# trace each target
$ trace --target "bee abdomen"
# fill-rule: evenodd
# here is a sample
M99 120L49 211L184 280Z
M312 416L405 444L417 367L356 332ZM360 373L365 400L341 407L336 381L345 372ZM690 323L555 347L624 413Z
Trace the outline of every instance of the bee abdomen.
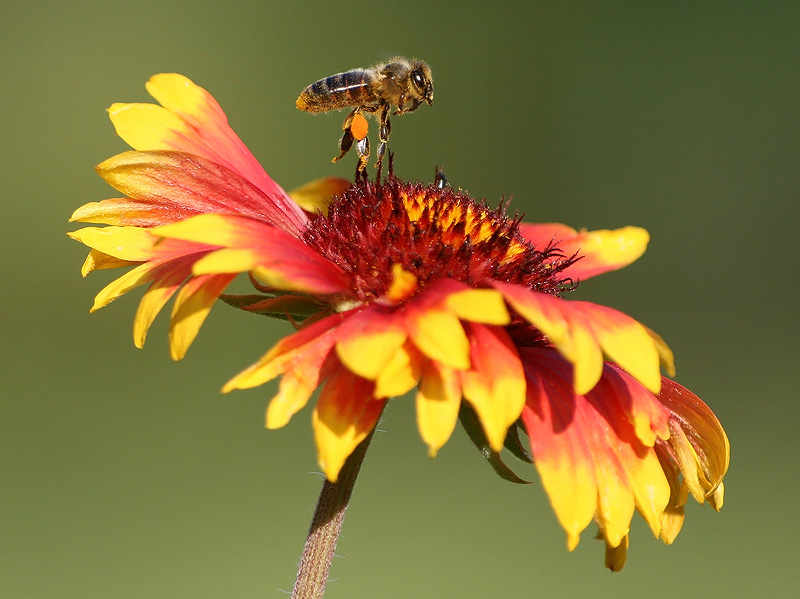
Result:
M312 112L320 112L355 105L368 103L372 98L370 86L373 76L369 71L362 69L357 69L329 76L310 85L301 93L296 102L296 107L301 110Z

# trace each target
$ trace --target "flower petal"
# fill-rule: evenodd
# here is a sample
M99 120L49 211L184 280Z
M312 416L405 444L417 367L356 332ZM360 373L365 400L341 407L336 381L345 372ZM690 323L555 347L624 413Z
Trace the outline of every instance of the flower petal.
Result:
M113 225L139 227L148 228L176 221L197 214L197 211L171 203L156 203L125 198L116 198L101 201L88 203L78 208L70 218L70 222L86 222Z
M84 278L91 272L97 270L101 270L135 266L140 262L134 261L122 260L109 255L94 249L91 249L81 268L81 274Z
M627 551L629 547L629 535L626 534L621 542L615 546L611 545L608 540L605 541L606 551L605 563L606 567L615 572L621 571L625 564L627 556Z
M661 383L659 350L654 339L645 327L630 317L616 310L588 302L576 301L572 302L507 283L494 283L495 287L503 293L506 299L519 314L545 334L562 355L574 365L575 391L581 394L588 392L600 379L603 363L603 353L616 362L650 390L657 393Z
M618 367L606 366L600 382L586 395L578 395L570 386L570 367L553 350L527 348L520 351L527 377L528 399L522 418L529 435L534 459L559 520L567 533L569 548L577 544L580 533L594 515L610 547L619 547L628 533L634 507L640 512L656 534L660 533L661 517L670 500L670 487L655 450L641 441L642 431L634 424L659 412L658 401L650 394L651 407L644 405L647 392L642 387L637 398L630 396L638 383ZM653 426L663 428L657 421ZM655 420L663 422L663 415ZM661 436L668 433L660 429Z
M469 321L495 325L506 325L511 321L501 293L494 289L467 289L449 295L446 300L447 306L453 310L459 318Z
M397 305L417 292L419 286L419 282L416 276L412 273L403 269L399 263L393 263L391 269L391 273L392 277L390 285L382 299L387 305Z
M313 340L304 347L303 351L297 353L281 379L278 393L270 402L267 410L265 423L267 428L274 429L282 427L289 422L292 416L304 407L320 383L327 375L329 368L325 365L331 362L333 335L323 335Z
M86 227L73 232L69 232L68 236L95 250L114 258L128 262L144 262L153 257L153 248L159 237L153 235L150 231L133 227Z
M627 266L643 255L649 241L649 234L644 228L629 226L613 230L578 231L568 226L556 223L521 223L519 227L522 235L536 246L547 246L554 243L566 257L577 253L581 258L561 272L562 276L578 280L582 280Z
M204 275L194 277L187 281L177 294L173 308L169 336L169 341L171 357L175 360L179 360L183 358L197 335L213 304L222 292L233 279L235 275Z
M411 342L407 342L397 349L394 354L381 370L375 381L375 398L402 396L414 388L419 382L423 365L427 361Z
M582 435L583 419L570 379L548 373L544 367L532 367L542 358L525 349L521 354L526 373L527 387L527 403L522 412L522 419L529 438L534 461L559 522L567 534L567 546L571 552L577 545L582 531L591 523L596 507L598 488L592 456L593 449L590 439Z
M155 266L152 264L144 263L122 275L104 287L95 297L93 305L89 312L94 312L107 305L133 289L145 284L151 281L155 275Z
M681 529L685 518L685 512L684 507L688 499L689 489L684 480L677 462L672 458L669 446L664 443L659 443L655 449L670 486L670 499L661 517L661 529L659 537L666 544L670 544L674 541Z
M669 376L674 377L676 374L676 370L674 360L674 355L671 349L666 343L663 338L650 328L644 325L642 325L654 343L658 354L661 366L663 367Z
M174 150L191 153L210 160L238 174L272 198L276 205L298 229L308 220L300 208L266 173L247 148L229 126L227 118L219 105L209 93L184 76L172 72L153 76L146 86L148 91L163 107L150 104L114 104L108 111L119 136L137 150Z
M234 272L239 269L250 270L276 288L300 291L315 294L329 294L343 292L347 289L345 280L340 268L313 250L299 239L277 228L251 218L231 215L203 214L174 224L156 228L153 233L166 237L244 251L233 253L227 253L197 265L198 272Z
M210 252L194 264L192 271L194 275L220 274L225 273L231 274L236 273L247 272L256 267L258 259L256 255L251 250L243 249L228 249L226 248Z
M637 509L649 525L656 536L660 534L661 519L670 497L670 487L658 457L653 447L657 439L665 439L670 435L667 423L668 413L653 395L627 373L612 364L607 364L602 379L585 398L610 427L606 428L607 444L619 470L620 494L631 495ZM615 516L616 506L609 507L601 496L597 518L606 538L615 547L627 533L630 516L626 520ZM608 479L608 468L599 468L598 481L602 488L601 477Z
M730 446L727 436L718 419L703 401L687 389L664 377L661 394L657 397L671 412L669 423L671 434L668 441L674 458L677 462L690 491L696 500L701 503L708 498L717 510L721 505L721 496L715 497L716 490L721 487L723 478L728 469L730 458Z
M449 439L457 423L461 401L461 382L457 372L450 368L433 361L427 361L424 366L416 399L416 411L418 428L423 441L429 446L429 457L435 457L438 451Z
M296 236L306 222L306 217L299 218L295 211L239 174L222 165L196 155L173 151L150 151L146 152L126 152L110 158L96 167L97 173L112 186L142 205L156 205L161 214L167 214L161 224L177 221L196 214L211 213L228 213L250 216L274 225ZM107 205L79 208L78 217L84 218L101 210L113 212ZM129 213L135 209L124 199L116 216L121 219L127 209ZM142 208L143 216L154 219L153 214ZM132 214L133 223L141 216Z
M343 321L342 315L335 314L304 327L295 333L283 339L276 344L256 362L227 382L222 391L226 393L234 389L242 389L254 387L265 383L293 368L297 362L306 352L319 353L320 347L327 346L330 350L335 342L335 330Z
M289 195L302 209L311 214L319 213L323 214L327 214L327 209L333 197L341 194L348 188L352 186L352 182L345 179L333 177L327 177L314 180L300 187L290 191Z
M502 449L508 427L518 419L525 402L525 379L518 355L513 342L502 327L493 326L476 323L468 323L466 328L470 344L470 356L471 368L461 373L461 380L464 396L475 410L484 428L488 442L493 451L498 452Z
M320 465L329 481L336 482L340 470L351 453L366 437L372 431L382 412L385 400L373 399L373 383L355 375L345 368L338 368L333 371L322 390L313 413L312 420Z
M157 315L190 274L190 266L188 265L182 268L161 272L155 277L153 282L140 301L134 320L134 345L140 349L144 346L147 334Z
M603 363L602 351L589 326L581 317L580 313L570 310L571 303L556 297L528 290L519 286L502 283L494 283L495 287L502 291L506 299L521 316L540 330L564 357L572 363L574 368L574 386L577 393L587 393L597 382L601 376Z
M452 288L446 281L438 285L434 283L408 303L405 309L405 326L410 338L419 350L429 358L460 370L469 369L469 342L457 314L446 305L449 292ZM464 287L461 283L457 285L459 291Z
M117 134L129 145L137 150L172 149L180 149L184 151L189 151L190 145L188 141L180 148L175 147L181 135L188 135L191 131L182 120L173 113L158 105L143 103L114 103L108 108L109 115Z
M646 328L635 320L619 311L608 307L582 301L569 303L570 309L581 313L604 353L653 392L657 393L661 387L660 358L654 341Z
M340 360L351 372L374 382L407 339L407 334L400 321L395 315L375 306L369 306L345 321L337 330L336 352Z

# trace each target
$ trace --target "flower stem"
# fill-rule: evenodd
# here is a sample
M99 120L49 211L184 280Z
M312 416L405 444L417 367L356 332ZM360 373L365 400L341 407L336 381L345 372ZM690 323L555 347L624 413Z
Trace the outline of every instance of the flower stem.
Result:
M321 490L315 512L304 548L297 576L291 597L295 599L319 599L323 596L334 554L346 511L353 488L368 447L373 436L374 430L355 448L340 471L337 483L332 483L326 479Z

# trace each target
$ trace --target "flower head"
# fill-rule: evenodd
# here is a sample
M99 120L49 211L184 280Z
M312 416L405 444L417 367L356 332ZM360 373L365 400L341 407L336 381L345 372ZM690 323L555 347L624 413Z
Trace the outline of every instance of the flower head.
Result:
M630 264L644 252L649 235L637 227L583 233L555 224L527 224L453 189L407 183L391 176L384 182L329 180L315 182L291 196L270 179L227 124L224 114L208 93L180 75L162 73L149 81L148 90L163 104L115 104L109 112L119 134L136 149L101 163L97 172L127 197L84 205L72 219L110 225L82 229L70 235L92 248L83 269L134 267L98 294L95 310L137 286L149 284L135 317L134 342L140 347L155 316L174 294L170 333L171 354L177 359L184 355L216 299L237 274L248 273L256 292L223 298L241 309L290 319L299 327L224 386L225 391L256 386L281 376L278 392L267 409L267 428L283 427L320 390L311 418L320 464L328 479L334 482L347 457L375 426L387 400L414 391L419 432L432 457L446 443L460 419L500 473L506 468L499 456L504 444L525 459L518 431L528 434L532 456L572 550L583 531L594 519L607 545L606 565L616 570L624 564L631 518L636 510L667 544L678 535L688 494L719 509L729 452L727 437L714 415L699 398L661 374L661 368L674 375L671 351L655 332L613 308L563 297L579 281Z

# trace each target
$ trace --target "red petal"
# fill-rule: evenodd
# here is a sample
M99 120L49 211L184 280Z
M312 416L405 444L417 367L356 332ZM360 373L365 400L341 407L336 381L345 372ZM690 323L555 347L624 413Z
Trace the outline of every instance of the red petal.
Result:
M304 225L306 218L292 201L291 208L274 195L269 195L233 171L202 157L175 151L151 151L147 152L127 152L116 156L98 165L97 171L109 184L139 203L159 205L170 214L184 216L188 214L219 213L244 215L253 217L281 228L295 235Z
M613 230L578 231L565 225L556 223L521 223L519 228L522 235L537 247L545 247L554 243L566 257L578 254L581 258L561 272L562 276L578 280L582 280L624 267L636 260L644 253L649 239L647 231L638 227L625 227Z
M513 342L502 327L471 323L464 323L470 343L470 369L461 373L461 378L464 396L474 408L482 424L488 441L494 451L499 452L502 448L508 427L518 419L525 401L525 380L518 354Z
M229 125L225 114L212 95L183 75L172 73L162 73L154 76L146 83L147 90L164 108L151 104L115 104L109 110L110 117L119 135L138 150L176 150L191 153L210 160L235 172L274 199L277 205L288 215L290 221L304 222L305 217L298 206L287 196L286 192L271 179Z
M576 395L570 384L570 365L552 349L524 349L520 351L528 382L528 400L521 416L528 432L534 459L559 520L567 533L570 547L574 547L582 530L595 517L610 544L617 547L627 534L634 506L640 511L656 534L660 532L661 516L670 498L670 487L653 447L641 441L643 425L632 425L655 414L657 422L652 422L649 427L660 429L665 415L659 412L658 401L649 393L650 406L646 405L648 392L621 370L606 365L600 382L586 395Z
M225 248L246 250L253 258L243 267L241 262L236 262L237 268L252 270L256 277L266 279L271 287L296 290L316 294L332 294L347 291L347 282L340 268L299 239L282 230L256 219L232 215L204 214L180 222L155 229L156 234L169 238L178 239ZM226 269L218 272L234 272Z
M665 377L662 384L662 391L657 397L671 412L669 422L672 433L668 441L672 451L672 457L678 463L691 492L697 501L702 502L706 499L711 499L716 490L722 485L723 478L728 469L730 457L730 445L726 434L719 421L711 410L701 399L684 387Z

